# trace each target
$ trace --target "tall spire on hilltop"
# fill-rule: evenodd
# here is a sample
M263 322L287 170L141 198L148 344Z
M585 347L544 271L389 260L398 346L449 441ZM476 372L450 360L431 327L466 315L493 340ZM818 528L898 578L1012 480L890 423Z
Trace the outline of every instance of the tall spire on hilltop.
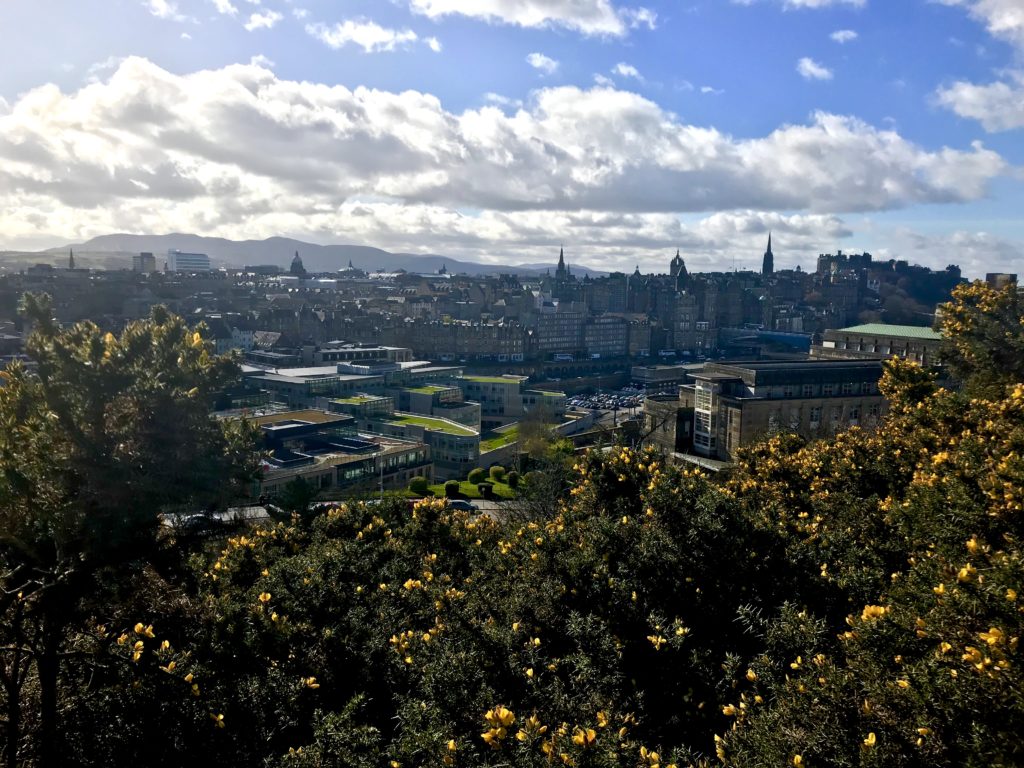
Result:
M73 270L76 268L72 249L69 249L68 268L69 270Z
M762 276L768 276L774 274L774 258L772 250L772 234L770 231L769 235L767 249L763 257L762 272Z

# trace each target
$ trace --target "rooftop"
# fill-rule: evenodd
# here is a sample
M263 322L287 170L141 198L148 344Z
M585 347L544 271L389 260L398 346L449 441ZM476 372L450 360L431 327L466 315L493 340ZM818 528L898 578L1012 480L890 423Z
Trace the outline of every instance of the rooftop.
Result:
M339 414L309 409L311 410L288 411L272 414L256 418L252 421L259 426L265 426L280 425L290 423L311 423L320 424L351 421L351 417L343 414Z
M449 390L454 388L438 385L423 385L425 386L413 387L407 387L407 391L423 394L432 394L443 391Z
M331 400L331 402L352 405L357 405L384 400L385 398L377 396L361 395L344 398L336 398Z
M480 448L482 452L492 451L518 441L519 437L519 424L513 424L498 431L490 432L486 438L481 440Z
M471 429L447 420L411 414L395 413L385 419L386 423L399 425L416 426L429 430L460 436L476 436L477 432Z
M927 327L874 323L869 323L836 330L837 333L856 334L871 336L904 337L909 338L938 341L943 338L939 332Z
M527 377L502 377L474 376L470 375L461 377L463 380L482 384L521 384Z

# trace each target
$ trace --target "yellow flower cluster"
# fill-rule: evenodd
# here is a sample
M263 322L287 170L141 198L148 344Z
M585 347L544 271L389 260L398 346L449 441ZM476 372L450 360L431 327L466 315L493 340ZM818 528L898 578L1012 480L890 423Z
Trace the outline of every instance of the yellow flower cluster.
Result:
M513 712L502 704L486 712L484 717L485 721L490 727L480 735L484 742L493 749L500 749L510 727L514 724L516 718Z

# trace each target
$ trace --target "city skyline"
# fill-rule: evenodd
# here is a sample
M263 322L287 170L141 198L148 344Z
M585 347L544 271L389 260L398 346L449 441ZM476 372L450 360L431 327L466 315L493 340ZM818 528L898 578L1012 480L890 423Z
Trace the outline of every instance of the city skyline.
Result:
M0 28L20 30L0 57L0 247L42 248L114 232L185 232L238 239L290 236L316 243L348 243L490 263L552 262L553 244L566 241L572 261L598 270L663 271L666 254L680 247L691 271L758 269L769 230L773 231L776 270L809 265L818 252L861 251L936 267L958 262L968 275L1017 270L1024 251L1022 163L1024 15L1017 0L924 0L884 6L876 0L775 0L691 3L536 0L400 0L390 3L265 0L124 0L80 3L74 9L17 0L0 8ZM56 56L31 56L43 42Z

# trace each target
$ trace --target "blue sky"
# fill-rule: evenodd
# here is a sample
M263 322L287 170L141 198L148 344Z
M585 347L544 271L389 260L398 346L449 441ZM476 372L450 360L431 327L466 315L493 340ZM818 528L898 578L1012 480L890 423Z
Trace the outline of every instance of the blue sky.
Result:
M1024 0L695 0L691 2L594 0L200 0L3 0L0 20L0 247L43 247L114 231L153 232L186 231L241 239L283 234L321 242L351 242L505 263L547 261L563 240L572 260L599 268L660 270L679 246L692 269L756 266L769 228L775 232L776 265L810 267L818 251L859 250L940 266L959 262L969 274L1021 269L1024 240Z

